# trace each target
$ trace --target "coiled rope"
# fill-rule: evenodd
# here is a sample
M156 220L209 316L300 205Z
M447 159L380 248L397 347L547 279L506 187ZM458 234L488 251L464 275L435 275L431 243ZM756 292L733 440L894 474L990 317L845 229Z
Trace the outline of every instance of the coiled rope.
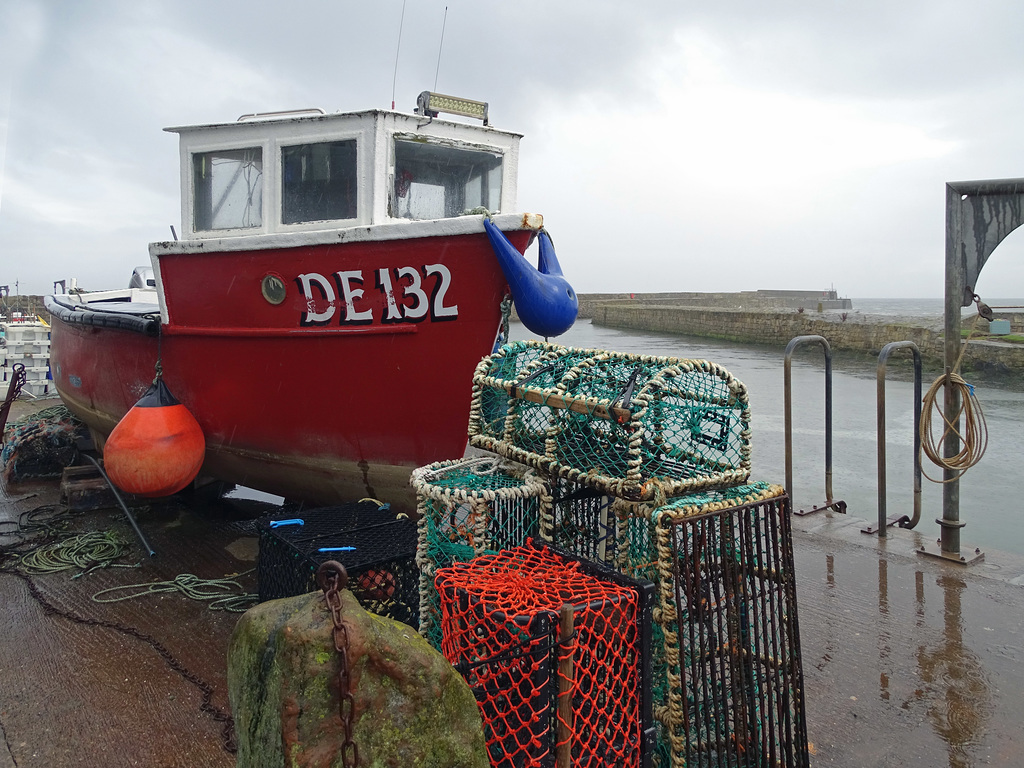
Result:
M973 336L979 320L985 312L992 314L975 293L974 299L979 310L967 339L963 344L956 363L950 372L937 378L923 397L920 430L922 449L927 457L938 467L957 473L946 479L934 479L921 469L923 476L933 483L944 483L956 480L981 460L987 448L988 440L987 424L981 406L974 393L974 387L966 382L959 374L960 366L968 344ZM953 419L946 418L943 401L938 396L939 392L948 385L959 398L960 407ZM961 448L955 456L947 457L942 455L942 448L950 437L958 438ZM932 417L937 412L944 426L940 437L936 440ZM962 432L958 427L963 416L964 428Z
M137 567L137 565L128 565L113 563L127 551L127 546L119 536L113 531L83 533L52 544L37 547L20 558L20 565L29 574L37 575L58 572L76 568L81 570L74 578L81 576L96 568L107 567Z

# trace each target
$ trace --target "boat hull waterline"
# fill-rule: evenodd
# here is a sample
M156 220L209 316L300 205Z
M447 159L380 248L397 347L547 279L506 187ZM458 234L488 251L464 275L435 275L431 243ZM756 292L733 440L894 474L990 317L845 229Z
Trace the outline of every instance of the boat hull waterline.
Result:
M501 302L509 288L482 228L479 233L417 237L405 240L314 243L297 247L209 252L196 248L166 249L154 258L165 300L165 316L158 335L53 318L51 362L56 389L71 411L88 425L100 442L152 384L158 356L168 389L196 416L206 438L206 458L200 475L310 503L331 504L370 496L409 509L416 503L407 479L414 468L465 453L473 369L490 352L501 323ZM531 227L506 232L517 249L524 251L537 230Z

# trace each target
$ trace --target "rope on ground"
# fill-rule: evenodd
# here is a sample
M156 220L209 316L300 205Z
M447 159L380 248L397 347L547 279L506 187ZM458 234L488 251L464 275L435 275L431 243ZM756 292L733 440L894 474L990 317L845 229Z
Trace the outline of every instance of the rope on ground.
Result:
M73 512L59 505L51 504L44 504L19 513L17 520L0 521L0 536L17 536L23 538L37 534L52 534L65 529L70 519L81 514L80 512Z
M155 594L177 592L188 598L199 601L210 601L208 608L212 610L222 610L230 612L244 612L258 602L258 595L245 592L244 588L239 582L229 578L213 579L201 579L193 574L181 573L172 580L129 585L121 585L102 590L93 595L92 600L99 603L118 602Z
M0 564L4 564L9 560L13 563L18 563L23 555L34 547L39 547L54 542L66 531L72 514L57 505L48 504L35 507L30 510L22 511L15 520L0 521Z
M106 567L137 567L137 565L128 565L114 563L127 551L127 546L113 530L103 532L89 532L73 536L64 540L35 548L20 558L20 565L27 572L34 575L53 573L73 569L82 569L72 578L77 578L97 568Z
M930 477L922 468L922 474L931 482L944 483L956 480L981 460L987 448L988 440L987 424L981 406L974 393L974 387L966 382L958 373L968 344L973 336L979 320L983 316L980 298L975 294L974 299L979 308L970 332L951 371L937 378L923 398L920 431L922 447L925 454L935 465L957 474L942 480ZM949 387L960 402L960 408L952 419L947 418L944 409L944 397L940 402L939 393L944 387ZM953 456L942 456L942 448L949 438L959 440L960 450ZM936 440L933 424L933 413L938 413L943 423L942 435ZM963 417L964 429L960 430L961 417Z

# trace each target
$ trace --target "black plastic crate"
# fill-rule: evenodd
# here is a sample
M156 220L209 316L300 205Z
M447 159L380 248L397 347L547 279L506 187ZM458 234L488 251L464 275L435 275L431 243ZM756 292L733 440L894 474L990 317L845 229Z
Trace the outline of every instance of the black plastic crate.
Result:
M360 502L293 512L287 511L258 520L257 527L260 539L258 573L258 591L260 601L289 597L320 590L315 581L316 571L322 563L332 560L342 563L348 574L348 587L367 611L419 627L419 571L415 561L417 538L416 524L408 519L396 519L388 509L373 502Z

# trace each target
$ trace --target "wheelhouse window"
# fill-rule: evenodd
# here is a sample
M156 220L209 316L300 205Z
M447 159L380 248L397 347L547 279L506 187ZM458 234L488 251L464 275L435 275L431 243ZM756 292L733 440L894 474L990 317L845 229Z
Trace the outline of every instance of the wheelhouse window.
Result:
M262 226L263 179L262 148L251 148L198 153L193 156L194 202L194 227L196 231L252 228Z
M502 157L500 153L481 150L471 150L424 142L395 139L395 177L390 208L392 217L412 219L430 219L454 217L478 207L494 210L499 207L502 181Z
M355 218L357 209L357 181L356 140L286 146L281 149L282 224L290 224Z

